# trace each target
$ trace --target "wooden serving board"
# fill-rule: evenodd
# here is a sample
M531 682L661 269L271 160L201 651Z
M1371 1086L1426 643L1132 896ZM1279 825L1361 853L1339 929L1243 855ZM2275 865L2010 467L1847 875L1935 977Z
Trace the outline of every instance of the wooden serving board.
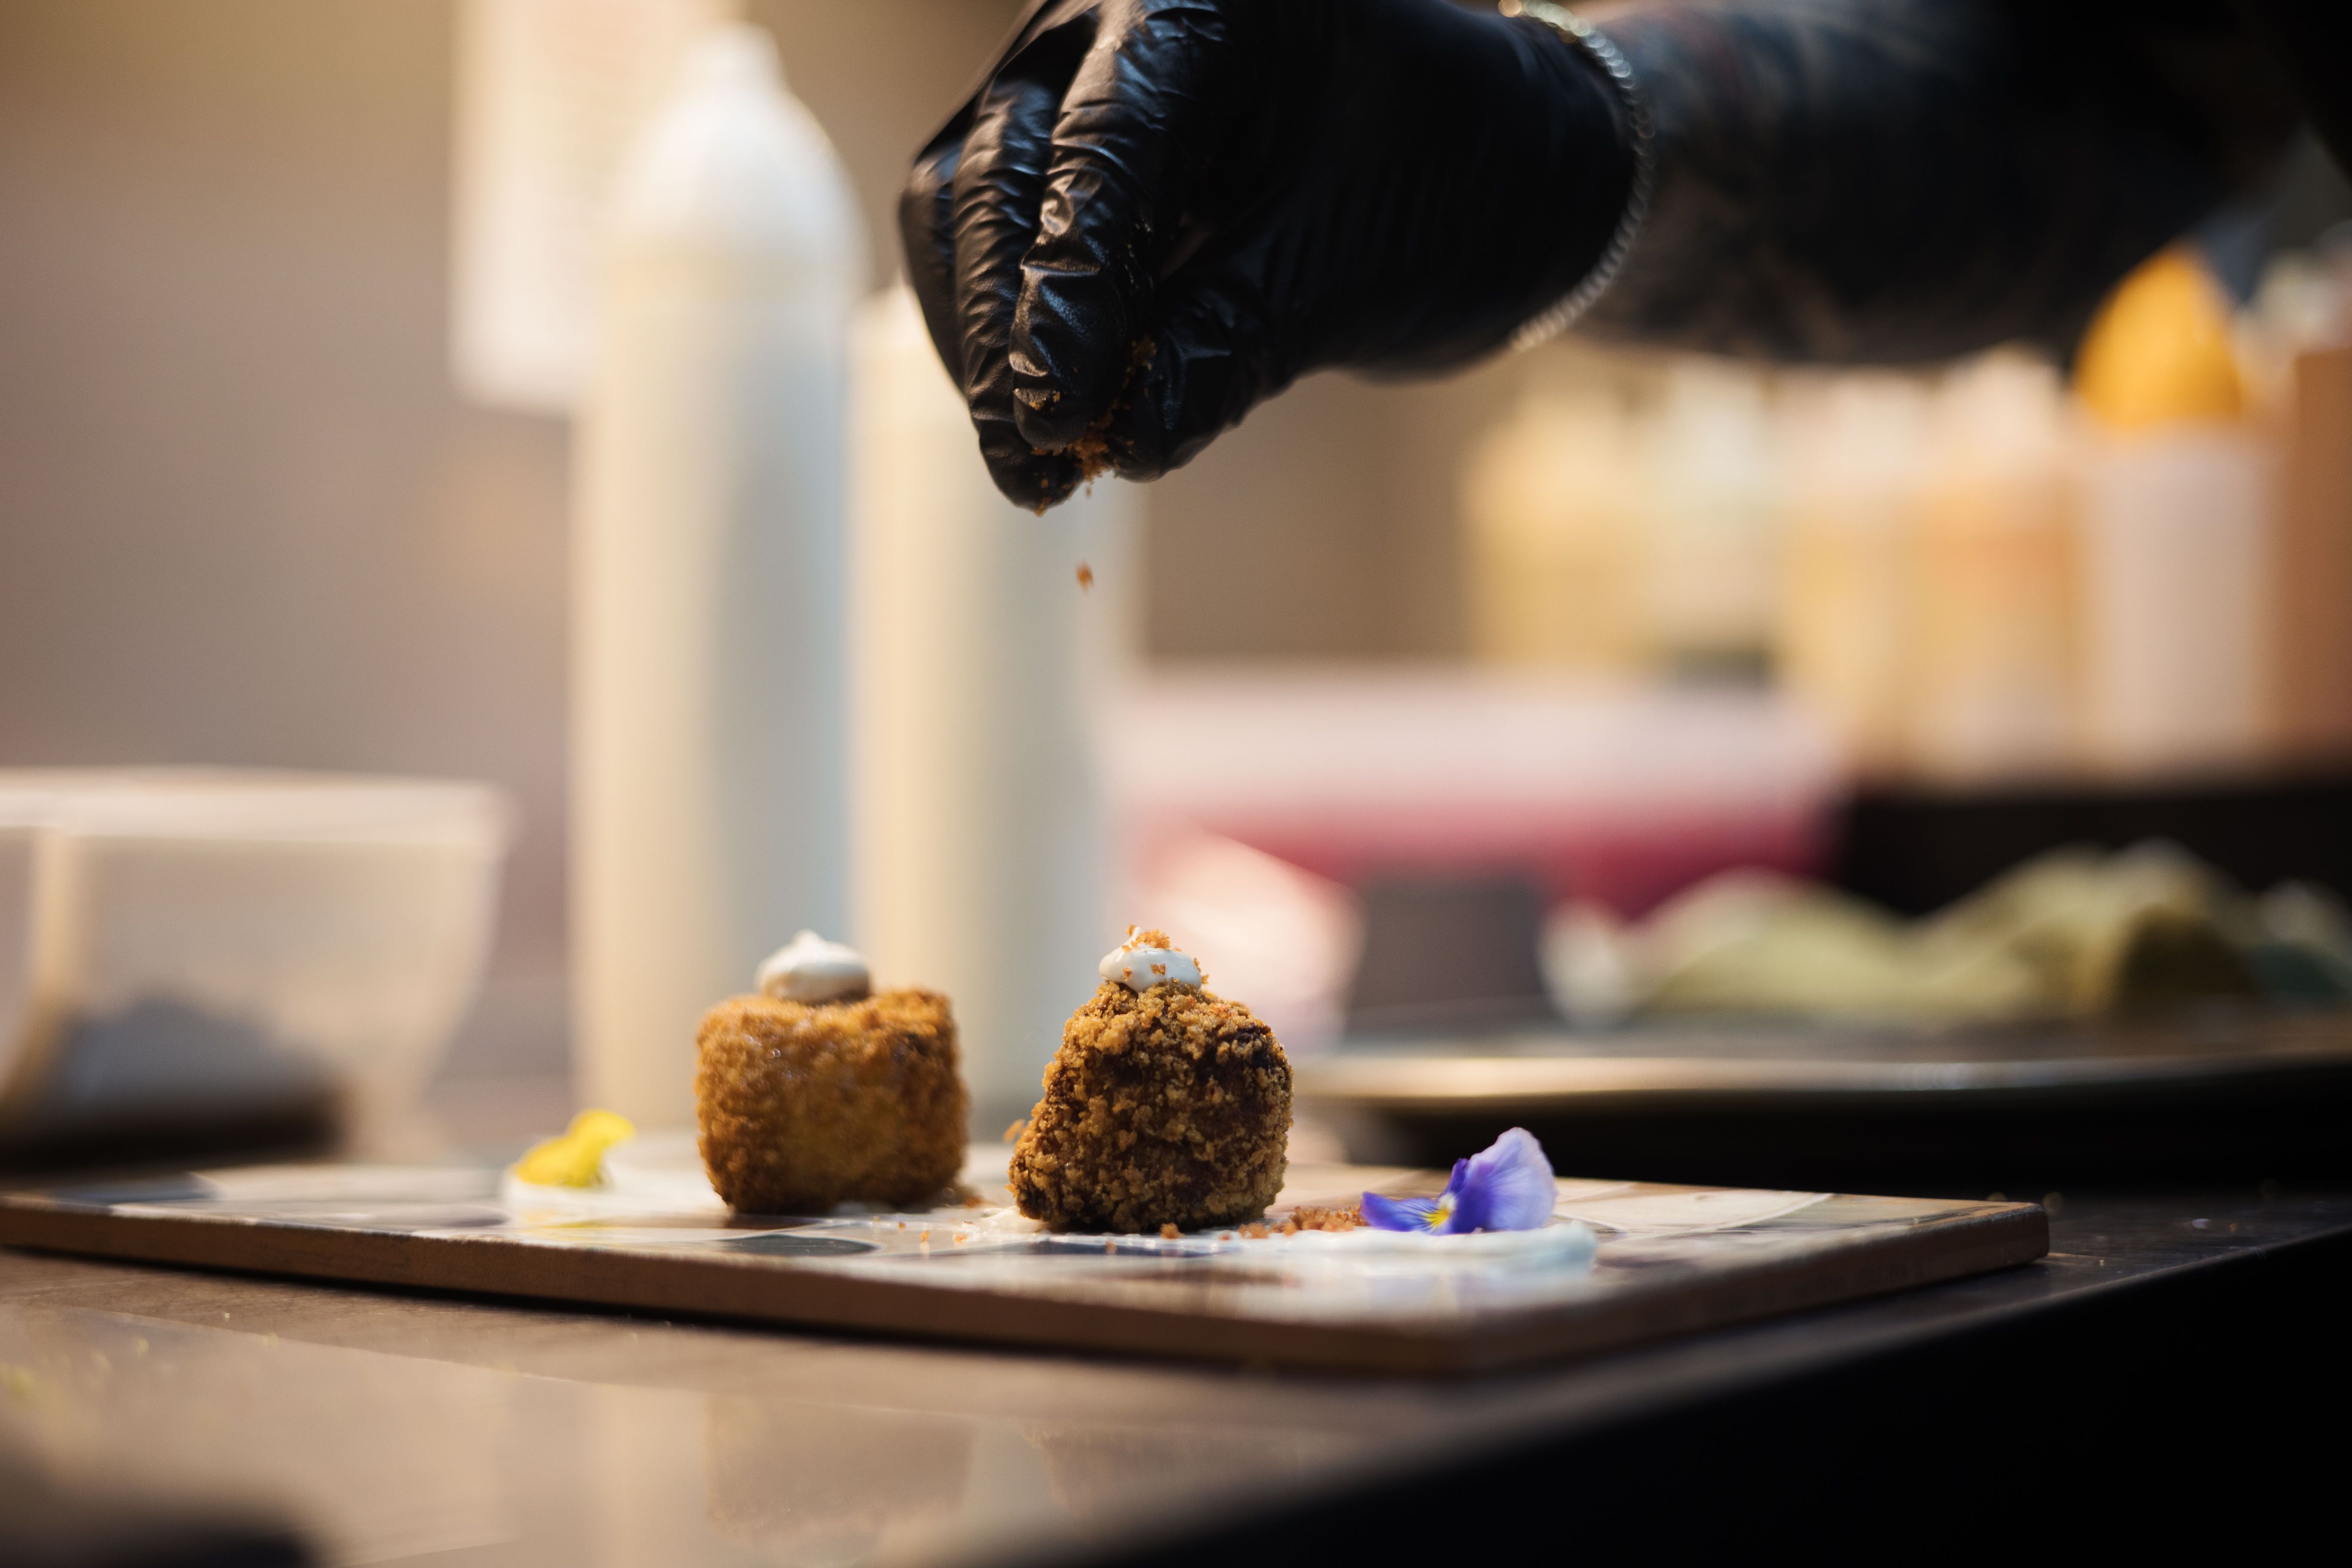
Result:
M1010 1212L1001 1150L975 1151L969 1205L915 1213L792 1217L730 1215L675 1150L671 1169L583 1195L521 1187L493 1168L289 1164L201 1173L155 1181L0 1194L0 1244L206 1268L488 1294L674 1314L1035 1346L1387 1372L1457 1373L1580 1354L2029 1262L2047 1252L2047 1219L2039 1206L1561 1180L1553 1231L1533 1238L1411 1238L1391 1253L1384 1239L1213 1232L1176 1238L1045 1236ZM1301 1205L1343 1206L1370 1188L1402 1195L1440 1190L1440 1173L1321 1164L1297 1167L1270 1220ZM1588 1226L1597 1244L1585 1249L1570 1225Z

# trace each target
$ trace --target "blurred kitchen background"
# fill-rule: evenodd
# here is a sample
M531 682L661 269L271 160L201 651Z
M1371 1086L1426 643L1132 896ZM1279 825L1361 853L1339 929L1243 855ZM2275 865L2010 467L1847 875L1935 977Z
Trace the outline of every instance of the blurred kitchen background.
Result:
M1568 341L1430 384L1311 377L1176 475L1120 500L1137 543L1099 567L1108 785L1123 917L1161 922L1308 1053L1347 1032L1621 1017L1673 987L1673 935L1631 925L1721 872L1744 868L1832 884L1906 917L1926 914L2048 849L2166 841L2251 895L2295 883L2243 952L2291 928L2340 955L2340 898L2352 892L2352 193L2316 147L2302 147L2263 199L2217 217L2124 284L2082 345L2021 345L1949 367L1832 374L1613 353ZM506 792L516 818L487 981L430 1100L460 1141L553 1124L572 1107L566 1066L567 507L597 200L692 27L731 8L704 0L15 0L0 10L0 767L181 763L481 779ZM895 193L908 162L1002 38L1016 0L752 0L745 6L848 170L867 226L870 289L896 279ZM2030 1016L2015 981L1939 1014L1891 963L1852 991L1865 1015ZM1748 914L1801 885L1748 879L1717 889Z

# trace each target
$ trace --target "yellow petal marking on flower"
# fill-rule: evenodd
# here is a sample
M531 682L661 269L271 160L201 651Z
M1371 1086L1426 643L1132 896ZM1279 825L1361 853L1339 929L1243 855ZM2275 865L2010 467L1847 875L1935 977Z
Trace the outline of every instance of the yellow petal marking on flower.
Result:
M1447 1199L1441 1197L1436 1201L1436 1205L1423 1219L1424 1227L1433 1232L1442 1230L1451 1217L1452 1205Z
M530 1184L587 1188L600 1185L603 1180L602 1161L606 1149L635 1137L636 1130L630 1121L614 1112L592 1109L577 1114L563 1135L532 1147L512 1169L519 1179Z

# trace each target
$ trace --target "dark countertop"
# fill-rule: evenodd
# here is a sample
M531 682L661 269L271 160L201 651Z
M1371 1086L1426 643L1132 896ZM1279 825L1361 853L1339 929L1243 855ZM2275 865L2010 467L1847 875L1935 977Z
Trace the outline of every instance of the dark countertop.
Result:
M1555 1368L1456 1382L1278 1374L755 1331L0 1251L0 1469L288 1520L323 1561L618 1563L1314 1561L1339 1552L1374 1562L1502 1548L1534 1529L1635 1558L1791 1538L1822 1549L1891 1510L1953 1542L2003 1539L2057 1487L2128 1469L2144 1487L2192 1460L2200 1487L2250 1466L2271 1483L2313 1454L2283 1436L2308 1406L2342 1407L2342 1287L2352 1271L2352 1195L2248 1191L2063 1199L2046 1260L2020 1269Z

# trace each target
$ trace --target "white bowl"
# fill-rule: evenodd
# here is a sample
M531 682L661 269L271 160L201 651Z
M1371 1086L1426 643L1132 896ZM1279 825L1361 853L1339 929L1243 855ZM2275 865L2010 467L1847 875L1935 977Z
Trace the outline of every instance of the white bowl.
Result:
M0 1143L71 1141L121 1130L259 1120L333 1104L361 1121L396 1113L417 1096L474 997L494 931L498 880L512 814L496 790L467 784L221 771L0 771Z

